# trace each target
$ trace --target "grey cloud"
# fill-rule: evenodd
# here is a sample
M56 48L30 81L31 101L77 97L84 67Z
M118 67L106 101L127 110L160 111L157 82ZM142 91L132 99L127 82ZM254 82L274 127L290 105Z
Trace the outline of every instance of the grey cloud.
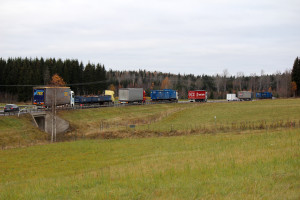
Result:
M300 16L297 9L300 5L298 1L291 0L257 1L241 1L235 0L223 1L219 0L207 1L190 0L186 1L157 1L120 0L100 1L60 1L56 0L42 1L33 0L25 1L12 0L5 2L0 2L0 22L2 26L0 34L0 50L2 58L19 56L38 57L76 58L85 62L104 63L106 67L118 70L131 69L139 69L154 70L175 73L216 74L226 68L233 74L242 70L245 74L259 73L262 68L268 74L278 70L282 71L291 66L293 61L300 51L300 42L298 38L300 31Z

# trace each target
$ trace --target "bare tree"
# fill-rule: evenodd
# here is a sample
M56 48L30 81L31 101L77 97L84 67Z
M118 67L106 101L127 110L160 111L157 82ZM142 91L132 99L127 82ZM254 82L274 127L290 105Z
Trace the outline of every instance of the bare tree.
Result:
M221 88L223 80L223 79L218 73L214 78L214 80L218 95L220 92Z
M241 91L242 89L242 80L244 76L244 73L242 72L237 72L236 79L236 81L238 85L238 90Z
M250 88L249 89L254 92L256 92L256 73L253 73L249 75L251 76L250 83Z
M227 78L229 75L229 73L227 69L224 69L223 72L222 77L223 91L224 93L223 98L227 98L225 96L226 94L225 93L227 90Z

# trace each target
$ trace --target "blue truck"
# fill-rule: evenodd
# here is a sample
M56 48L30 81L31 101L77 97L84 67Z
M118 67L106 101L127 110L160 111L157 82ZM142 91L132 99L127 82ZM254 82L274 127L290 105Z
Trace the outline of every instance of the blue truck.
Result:
M152 101L163 101L174 102L178 102L178 94L176 90L168 89L164 89L162 90L151 90L151 92L150 96Z
M256 93L256 98L259 99L272 99L272 97L273 97L271 92L260 92Z
M83 96L75 96L75 104L87 105L92 104L104 105L108 105L113 104L112 97L111 95L97 95L95 96L91 96L87 97Z

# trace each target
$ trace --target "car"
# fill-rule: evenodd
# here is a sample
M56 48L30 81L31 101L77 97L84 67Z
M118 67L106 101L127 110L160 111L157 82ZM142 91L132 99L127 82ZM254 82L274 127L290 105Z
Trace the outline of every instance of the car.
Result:
M13 104L7 104L6 106L5 104L4 111L5 112L15 112L19 111L19 107L17 105Z

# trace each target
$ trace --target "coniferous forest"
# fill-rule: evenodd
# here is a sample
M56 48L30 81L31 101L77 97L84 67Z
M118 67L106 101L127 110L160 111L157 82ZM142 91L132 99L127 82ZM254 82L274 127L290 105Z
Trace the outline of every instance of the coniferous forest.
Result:
M106 79L106 71L104 65L98 64L90 64L84 65L76 60L72 60L68 59L64 60L51 58L47 59L39 58L32 59L24 58L10 58L6 60L1 58L0 61L0 100L5 102L14 101L30 101L32 97L32 90L33 86L42 85L47 85L50 81L52 76L56 73L61 76L66 83L70 85L75 94L85 95L90 94L97 94L106 89L107 88ZM83 84L85 83L94 82L100 80L104 82L100 84Z
M147 96L152 89L164 89L168 88L177 90L179 94L179 98L187 98L188 90L207 90L210 99L225 99L227 93L235 93L241 90L249 90L254 92L265 91L272 92L274 97L288 97L295 96L300 94L300 63L297 56L292 67L282 72L278 71L273 74L265 74L263 70L258 74L244 75L244 72L239 72L235 75L230 75L227 69L221 71L212 76L208 75L178 74L155 72L151 72L143 70L133 71L126 71L106 70L104 65L89 63L85 65L81 62L75 59L64 59L66 60L51 58L10 58L6 59L0 58L0 102L31 101L32 95L32 87L39 85L47 85L54 74L58 74L77 95L91 95L102 94L105 89L115 90L116 96L119 88L134 87L141 87L145 89Z

